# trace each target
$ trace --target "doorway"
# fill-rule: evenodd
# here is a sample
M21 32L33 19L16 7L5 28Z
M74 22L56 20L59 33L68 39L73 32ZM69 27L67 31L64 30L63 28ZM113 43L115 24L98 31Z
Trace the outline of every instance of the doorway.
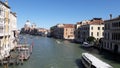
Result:
M118 47L117 43L114 47L114 53L117 54L118 54Z

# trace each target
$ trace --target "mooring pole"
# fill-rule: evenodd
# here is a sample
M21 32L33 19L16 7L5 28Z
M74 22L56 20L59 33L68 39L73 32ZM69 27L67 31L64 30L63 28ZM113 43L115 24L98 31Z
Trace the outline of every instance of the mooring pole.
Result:
M5 63L4 66L4 68L8 68L8 63Z
M3 62L3 66L4 68L8 68L8 59L6 58Z

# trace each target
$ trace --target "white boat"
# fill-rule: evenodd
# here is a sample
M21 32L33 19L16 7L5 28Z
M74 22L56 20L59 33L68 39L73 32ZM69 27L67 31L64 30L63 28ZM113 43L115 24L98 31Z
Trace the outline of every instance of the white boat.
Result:
M56 40L57 43L60 44L60 41Z
M82 53L82 57L81 60L83 64L86 68L114 68L112 66L108 64L97 58L91 54L87 53Z
M82 42L84 43L80 46L85 47L92 47L93 45L86 42Z

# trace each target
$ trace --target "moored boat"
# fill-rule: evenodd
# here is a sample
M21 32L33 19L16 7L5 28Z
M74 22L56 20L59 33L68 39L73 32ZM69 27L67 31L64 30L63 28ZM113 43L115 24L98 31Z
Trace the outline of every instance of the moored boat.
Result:
M60 44L60 41L56 40L57 43Z
M93 45L94 44L90 44L86 42L82 42L84 43L80 46L85 47L92 47Z
M114 68L112 66L104 62L91 54L87 53L82 53L82 57L81 60L83 64L86 68Z

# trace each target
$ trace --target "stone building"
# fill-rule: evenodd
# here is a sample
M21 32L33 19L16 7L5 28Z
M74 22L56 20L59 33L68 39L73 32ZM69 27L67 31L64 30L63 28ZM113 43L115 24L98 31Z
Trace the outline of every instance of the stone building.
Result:
M105 27L104 34L103 43L102 41L103 45L101 45L101 47L114 53L120 53L120 16L117 16L119 17L108 19L110 20L105 20Z

